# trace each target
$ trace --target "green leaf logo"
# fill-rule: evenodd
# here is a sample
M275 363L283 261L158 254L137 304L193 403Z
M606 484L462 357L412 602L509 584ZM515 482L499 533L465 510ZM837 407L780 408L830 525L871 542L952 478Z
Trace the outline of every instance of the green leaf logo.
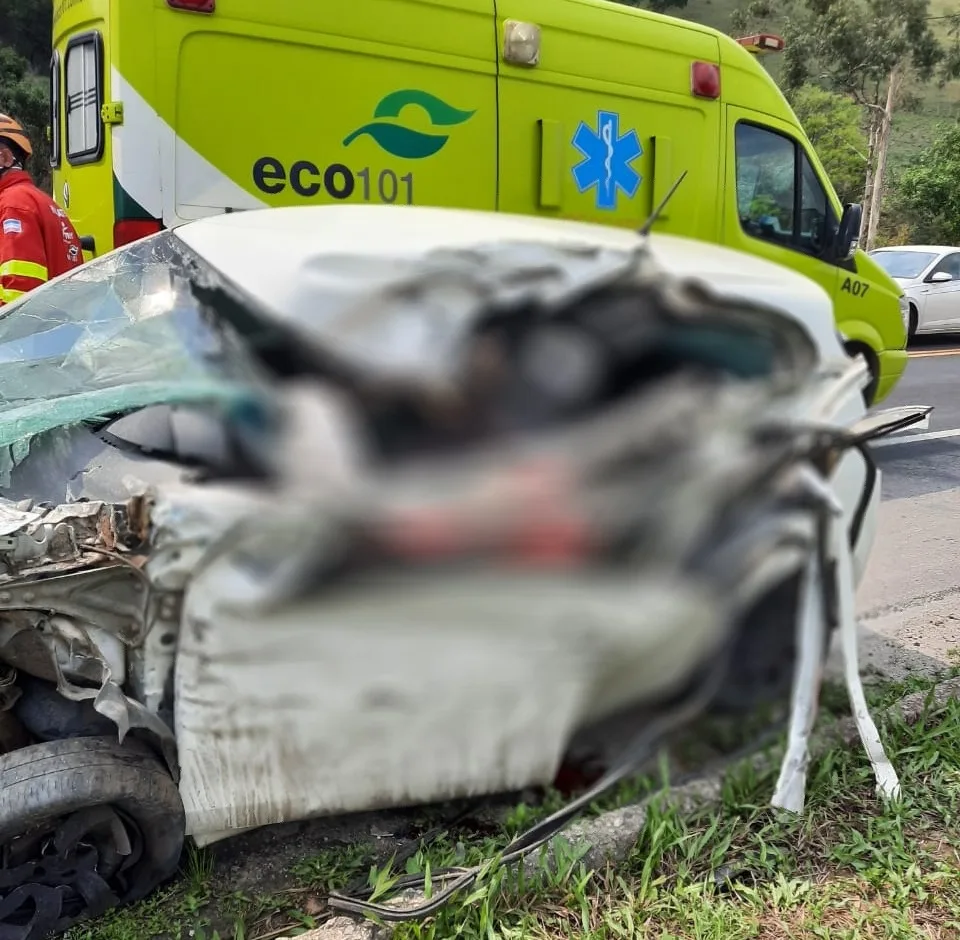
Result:
M419 106L428 116L431 124L437 127L450 127L466 123L476 112L457 109L441 99L423 90L408 89L393 92L384 97L377 105L374 111L374 121L365 124L348 135L342 143L345 147L361 136L369 136L385 151L393 156L408 159L422 159L433 155L440 151L449 139L449 134L427 134L385 119L398 119L402 110L411 105Z

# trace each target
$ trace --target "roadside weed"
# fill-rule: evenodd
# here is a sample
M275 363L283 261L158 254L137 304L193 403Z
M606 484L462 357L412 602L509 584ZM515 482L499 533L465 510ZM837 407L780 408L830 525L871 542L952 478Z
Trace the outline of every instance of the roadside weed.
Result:
M654 798L636 844L627 859L598 871L589 870L584 848L560 838L530 868L498 866L495 859L513 836L562 805L560 794L546 793L541 805L520 804L501 814L499 825L451 827L397 859L374 860L367 845L328 848L293 865L287 888L272 896L252 897L232 892L220 879L209 854L188 851L181 882L144 903L72 932L70 940L151 940L155 937L200 940L263 940L305 932L332 916L323 899L331 889L364 886L368 896L383 900L401 873L425 875L428 896L436 890L438 871L490 861L477 881L429 921L397 925L396 940L634 940L725 940L732 937L821 937L833 940L896 940L921 936L960 937L960 702L935 707L930 703L917 723L882 719L880 732L902 778L903 798L886 806L875 797L871 770L859 747L836 746L810 764L807 810L801 816L776 813L768 806L777 767L744 760L725 775L718 806L687 813ZM592 808L591 814L657 792L665 772L663 767L622 787L616 797ZM894 701L889 690L873 689L872 700L880 705ZM898 695L930 688L914 682L900 685Z

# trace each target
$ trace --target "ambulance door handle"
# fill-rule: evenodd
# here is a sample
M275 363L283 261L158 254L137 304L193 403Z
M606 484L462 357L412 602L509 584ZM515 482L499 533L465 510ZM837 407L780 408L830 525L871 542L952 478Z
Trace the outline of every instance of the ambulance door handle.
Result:
M672 141L669 137L656 136L651 139L653 150L653 171L651 211L662 202L674 181L672 170ZM660 220L668 218L669 205L659 215Z
M563 126L561 122L555 120L541 119L539 123L540 133L540 161L539 204L540 208L559 209L562 205L562 183L564 167L564 147Z

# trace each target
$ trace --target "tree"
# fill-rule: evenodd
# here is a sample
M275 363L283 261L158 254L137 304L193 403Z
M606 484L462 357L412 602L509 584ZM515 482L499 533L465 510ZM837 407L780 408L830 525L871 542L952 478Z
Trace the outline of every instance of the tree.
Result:
M862 128L863 110L847 97L808 84L791 91L788 97L792 107L825 168L835 189L843 202L857 201L862 194L868 157L868 140Z
M24 125L34 146L35 155L30 168L38 185L49 190L50 184L49 162L45 158L46 129L49 122L49 94L46 81L30 73L27 60L8 47L0 46L0 112L12 114Z
M46 129L49 122L49 108L48 69L51 53L53 3L49 0L0 0L0 111L12 114L23 123L30 136L37 154L30 167L38 186L50 189L50 169L45 156Z
M790 90L812 81L846 96L867 111L868 147L863 195L864 219L861 235L868 249L873 245L879 220L887 153L894 112L907 75L928 82L937 72L944 78L958 74L958 58L943 47L930 28L929 0L788 0L786 6L777 6L786 44L782 82ZM771 0L754 0L735 16L735 25L768 21L775 15Z
M960 178L960 123L939 124L932 144L912 161L899 176L893 198L899 216L908 221L912 238L927 243L960 244L960 187L957 183Z
M0 0L0 44L12 47L26 60L32 70L45 73L50 60L51 52L53 3L49 0Z

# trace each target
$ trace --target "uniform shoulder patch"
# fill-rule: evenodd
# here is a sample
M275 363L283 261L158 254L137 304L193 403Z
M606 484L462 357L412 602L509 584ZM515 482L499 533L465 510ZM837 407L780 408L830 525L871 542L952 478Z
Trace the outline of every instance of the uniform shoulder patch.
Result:
M14 234L22 234L22 224L21 220L13 218L3 220L2 226L3 234L7 235Z

